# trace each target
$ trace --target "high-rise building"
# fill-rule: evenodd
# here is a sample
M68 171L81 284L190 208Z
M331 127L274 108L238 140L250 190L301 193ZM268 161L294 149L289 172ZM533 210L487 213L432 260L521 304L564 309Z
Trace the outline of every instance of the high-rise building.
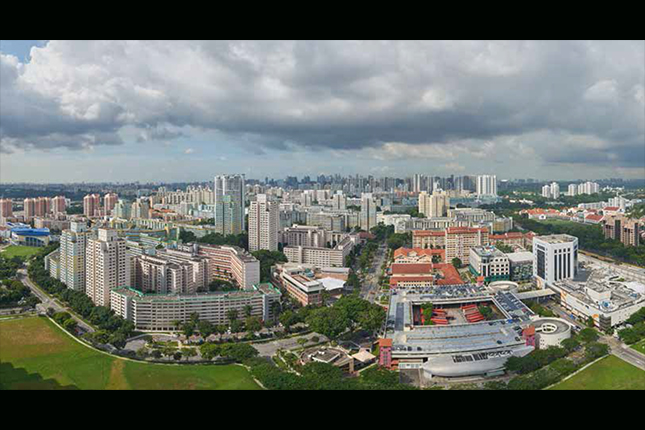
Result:
M546 198L550 198L551 196L551 187L548 185L544 185L542 188L541 192L541 196Z
M60 238L59 257L59 269L60 281L64 283L69 288L79 291L84 292L86 284L86 249L88 234L86 223L76 222L70 222L70 228L63 231Z
M343 191L338 192L332 196L332 210L343 211L347 210L347 197L341 192Z
M193 273L193 265L187 261L173 261L157 256L142 255L132 258L130 270L131 276L130 286L144 293L167 294L194 294L196 290Z
M561 234L556 235L538 236L533 237L533 254L534 258L533 267L533 274L538 280L542 288L555 282L564 279L572 279L576 276L578 269L578 239L573 236Z
M497 196L497 182L496 175L478 175L477 178L476 191L477 195L493 196Z
M372 193L363 193L361 199L360 227L361 229L369 232L372 228L376 226L376 203L373 198Z
M35 199L34 208L34 212L35 216L41 217L45 216L51 212L51 199L47 197L39 197Z
M65 213L66 211L66 198L63 196L57 196L52 199L52 211L55 215L58 214Z
M13 204L11 199L0 199L0 218L8 218L13 216Z
M100 216L101 202L101 198L99 194L89 194L84 197L83 202L83 207L84 209L83 214L88 217Z
M113 211L114 209L114 217L127 220L131 218L131 211L132 205L127 203L123 200L119 199L115 205Z
M574 196L576 195L578 190L578 186L575 184L569 184L567 194L570 196Z
M621 241L626 246L639 246L640 242L640 231L638 219L630 219L621 214L614 215L605 215L603 222L604 239L611 239Z
M271 201L266 194L258 194L255 201L250 202L249 213L249 251L267 250L274 251L278 250L279 211L279 203L275 201Z
M150 216L150 205L148 199L144 198L137 198L132 204L130 214L131 218L136 219L148 219Z
M225 235L242 233L245 229L244 213L245 203L245 182L244 175L219 175L214 177L214 203L215 209L214 214L216 231Z
M129 285L130 280L129 261L126 254L126 242L124 238L119 238L115 230L99 229L97 238L88 239L86 251L86 294L91 298L95 305L110 307L110 289Z
M450 202L448 195L445 191L434 190L431 196L424 191L422 191L419 196L418 210L428 218L442 217L446 216L449 208Z
M560 191L559 184L556 182L552 182L550 185L550 194L551 198L556 199L558 199L560 196Z
M36 200L33 198L27 198L23 200L24 214L24 218L27 222L28 221L34 218L35 214L35 208Z
M107 193L104 197L104 213L107 217L108 216L110 215L118 200L118 195L114 193Z

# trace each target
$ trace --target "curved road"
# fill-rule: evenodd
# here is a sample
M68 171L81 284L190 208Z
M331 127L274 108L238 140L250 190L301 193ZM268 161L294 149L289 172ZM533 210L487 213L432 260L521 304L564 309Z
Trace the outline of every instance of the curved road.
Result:
M33 294L41 300L41 305L45 308L51 308L58 312L68 312L77 323L80 328L87 332L92 332L96 330L92 327L72 313L71 310L61 304L55 299L52 298L37 287L35 285L28 277L26 269L24 268L19 269L17 275L19 280L30 289Z

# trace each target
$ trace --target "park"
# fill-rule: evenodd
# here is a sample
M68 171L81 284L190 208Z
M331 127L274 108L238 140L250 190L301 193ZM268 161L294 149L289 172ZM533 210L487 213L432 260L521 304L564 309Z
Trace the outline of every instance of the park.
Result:
M95 350L74 339L45 317L0 320L0 389L206 389L229 390L256 390L261 388L242 365L186 365L145 363L119 358Z

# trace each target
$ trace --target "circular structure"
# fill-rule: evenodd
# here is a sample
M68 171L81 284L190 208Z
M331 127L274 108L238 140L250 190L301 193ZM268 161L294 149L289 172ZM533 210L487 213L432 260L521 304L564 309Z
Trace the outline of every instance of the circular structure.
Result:
M560 346L562 341L571 337L571 325L563 319L555 318L540 318L531 322L531 325L535 328L536 338L536 344L540 349L544 349L550 346Z
M502 291L517 291L518 287L518 283L506 280L502 280L493 282L488 285L488 289L496 293Z

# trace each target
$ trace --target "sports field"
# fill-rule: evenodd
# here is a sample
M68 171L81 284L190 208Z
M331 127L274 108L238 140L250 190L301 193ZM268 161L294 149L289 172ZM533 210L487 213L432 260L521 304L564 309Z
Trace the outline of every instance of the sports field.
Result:
M37 253L41 248L35 247L24 246L10 245L3 251L0 253L6 258L11 258L15 256L19 256L22 257L27 258Z
M0 321L0 389L218 389L247 390L260 389L244 367L233 365L172 365L140 363L116 358L96 351L77 342L44 317L28 318Z
M613 355L609 355L567 380L551 388L554 390L645 390L645 372Z
M641 340L641 341L631 346L631 348L632 348L639 352L643 354L645 354L645 340Z

